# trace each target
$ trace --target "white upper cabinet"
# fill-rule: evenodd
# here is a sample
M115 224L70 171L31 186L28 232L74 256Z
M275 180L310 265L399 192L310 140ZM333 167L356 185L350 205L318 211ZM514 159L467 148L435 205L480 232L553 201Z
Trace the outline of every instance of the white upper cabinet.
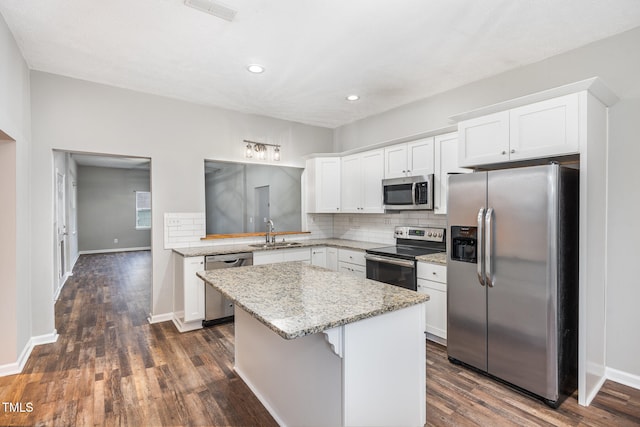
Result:
M459 150L459 166L474 166L575 154L579 153L580 137L580 115L582 110L586 121L586 107L580 108L581 99L586 99L586 92L579 92L530 104L523 106L459 122L458 127L460 141Z
M382 149L378 149L343 157L342 159L341 200L341 212L354 213L383 213L382 196L383 163L384 157L384 153Z
M505 111L464 121L458 124L459 144L459 166L469 166L502 162L508 160L509 142L509 112Z
M510 160L517 160L558 155L574 154L579 152L579 93L552 99L513 109L510 112Z
M457 132L454 132L445 134L434 136L435 154L434 196L434 214L447 214L448 177L450 173L468 173L472 170L458 167L458 136Z
M396 178L410 176L426 175L434 173L434 137L430 137L406 143L398 144L384 148L384 178Z
M307 213L335 213L340 212L341 165L341 161L340 157L323 157L306 160Z

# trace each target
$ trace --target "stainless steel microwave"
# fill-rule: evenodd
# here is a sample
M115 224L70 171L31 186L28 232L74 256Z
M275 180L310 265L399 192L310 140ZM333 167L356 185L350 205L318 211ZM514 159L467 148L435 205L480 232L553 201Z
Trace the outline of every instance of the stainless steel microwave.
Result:
M433 210L433 174L417 176L388 179L382 180L383 192L383 201L384 209L388 211L399 210Z

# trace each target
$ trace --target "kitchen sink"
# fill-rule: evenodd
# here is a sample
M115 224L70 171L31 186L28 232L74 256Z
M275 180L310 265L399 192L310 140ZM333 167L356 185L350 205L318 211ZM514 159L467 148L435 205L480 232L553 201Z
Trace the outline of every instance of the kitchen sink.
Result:
M302 244L298 242L275 242L273 243L267 243L251 244L248 246L252 247L269 249L267 248L291 247L299 246Z

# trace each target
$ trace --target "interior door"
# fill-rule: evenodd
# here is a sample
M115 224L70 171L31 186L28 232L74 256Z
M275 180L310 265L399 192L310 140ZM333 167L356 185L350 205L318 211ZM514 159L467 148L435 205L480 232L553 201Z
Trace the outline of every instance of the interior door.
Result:
M67 229L66 218L65 199L66 195L65 186L65 174L56 171L56 201L55 205L56 215L56 243L57 247L56 251L57 255L57 287L56 292L62 285L66 272L66 245Z
M269 202L270 194L270 190L269 186L255 187L256 202L255 209L256 207L255 223L255 228L254 232L261 232L266 231L266 224L270 217L270 206Z
M556 323L555 308L557 304L553 278L555 266L551 261L554 257L555 241L552 237L558 193L554 189L558 179L549 173L557 169L557 165L522 168L490 172L488 180L488 206L493 208L494 214L492 219L493 243L491 250L493 262L492 286L488 287L488 373L542 396L547 397L547 385L550 379L554 381L555 363L552 356L556 344L555 335Z
M487 331L486 318L487 314L486 297L486 288L483 281L480 281L477 273L479 264L454 260L451 256L451 226L477 227L478 211L486 207L486 188L487 172L477 172L472 174L455 175L449 176L449 184L447 246L448 250L447 269L447 351L449 356L486 372L487 366Z

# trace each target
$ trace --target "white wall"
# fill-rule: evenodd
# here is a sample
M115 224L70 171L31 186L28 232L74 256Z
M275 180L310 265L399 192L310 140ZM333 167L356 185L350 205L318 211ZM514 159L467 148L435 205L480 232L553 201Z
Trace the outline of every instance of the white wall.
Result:
M20 354L31 338L30 276L31 266L29 255L30 224L31 212L29 202L30 191L29 172L29 159L31 139L30 98L29 71L15 42L4 20L0 14L0 130L16 142L2 142L2 144L14 144L11 148L2 152L3 162L8 161L14 163L15 171L15 202L2 201L0 218L15 217L15 237L12 243L6 242L0 246L0 257L12 260L12 265L6 267L13 271L3 271L0 280L0 310L3 314L0 332L0 372L3 366L15 364ZM15 157L13 161L4 156Z
M636 268L638 251L636 242L640 241L640 230L636 218L640 203L637 186L640 181L640 171L636 164L640 156L640 146L637 142L640 128L640 27L630 31L554 57L546 60L464 86L336 129L334 139L334 150L341 151L399 138L449 125L448 116L598 75L621 99L610 111L608 198L608 225L607 260L608 266L606 304L606 362L608 367L629 374L636 384L640 383L640 343L636 329L640 321L640 312L635 306L640 299L640 286Z
M51 231L53 198L52 149L151 158L151 177L153 228L152 234L153 268L152 315L160 315L172 312L172 274L171 251L163 248L163 214L169 212L205 212L204 159L236 161L245 161L243 138L282 145L282 165L304 167L302 156L313 152L331 151L333 131L291 122L233 112L39 72L31 72L33 134L32 182L33 186L33 211L40 213L33 218L32 259L38 260L39 268L33 270L33 309L45 315L34 317L34 334L45 334L53 329L53 307L49 284L53 275L52 257L54 244Z

